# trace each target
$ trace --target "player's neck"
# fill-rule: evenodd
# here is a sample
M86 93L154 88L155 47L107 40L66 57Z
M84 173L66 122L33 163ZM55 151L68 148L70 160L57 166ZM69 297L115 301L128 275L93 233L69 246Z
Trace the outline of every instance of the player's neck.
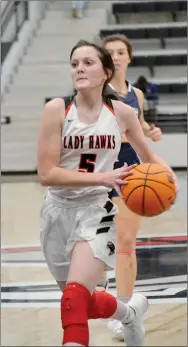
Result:
M117 92L119 92L123 93L127 92L127 87L125 81L126 77L124 75L116 74L115 74L110 83Z
M97 91L93 90L92 91L82 92L78 92L77 96L76 97L76 104L79 106L81 106L88 109L96 109L101 106L103 101L102 100L102 92Z

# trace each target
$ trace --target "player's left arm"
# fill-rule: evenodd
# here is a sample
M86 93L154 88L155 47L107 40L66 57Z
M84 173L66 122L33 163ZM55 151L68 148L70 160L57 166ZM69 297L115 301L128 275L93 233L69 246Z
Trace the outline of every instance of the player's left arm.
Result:
M167 168L176 181L176 177L174 173L167 163L163 159L150 149L147 139L145 138L143 130L139 121L134 111L130 106L126 105L119 101L115 101L114 108L117 119L122 131L124 131L127 138L129 142L135 151L139 156L143 162L157 163Z
M136 94L140 108L141 112L139 119L139 120L145 136L151 138L152 141L160 141L162 136L162 133L160 128L155 126L154 124L151 124L151 126L145 121L144 114L144 95L142 91L140 89L133 87L134 90Z

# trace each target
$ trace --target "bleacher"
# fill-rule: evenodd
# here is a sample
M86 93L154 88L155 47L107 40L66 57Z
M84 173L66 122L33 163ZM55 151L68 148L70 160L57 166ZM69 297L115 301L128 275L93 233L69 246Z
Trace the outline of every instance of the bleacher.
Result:
M28 46L17 68L5 95L3 95L2 110L2 171L31 171L36 169L36 157L38 128L42 109L47 98L68 95L73 89L70 75L69 54L72 47L80 38L92 40L98 36L103 37L110 34L122 33L128 36L133 46L133 60L128 70L128 79L131 83L135 83L139 75L143 75L150 81L157 84L160 96L160 102L158 108L158 124L162 129L164 134L185 134L187 130L187 75L186 71L187 65L186 35L187 30L186 13L186 1L182 0L160 1L161 0L139 1L129 0L122 2L116 1L110 5L105 2L95 3L95 8L87 10L85 16L77 21L70 19L68 12L63 10L64 2L50 2L46 13ZM109 9L107 17L107 5L111 7ZM87 6L93 6L91 1ZM9 117L9 123L5 120Z
M124 13L129 14L136 13L147 13L148 15L151 13L153 14L158 12L161 13L168 13L172 20L173 21L177 21L178 17L181 16L182 12L186 12L187 10L187 1L185 0L174 1L170 0L163 0L165 1L158 0L154 1L148 0L150 1L141 0L143 1L139 1L135 0L137 1L125 2L127 1L121 2L117 2L112 5L112 12L116 20L116 23L120 23L121 17Z
M181 38L186 39L187 35L187 22L170 22L168 23L151 23L133 24L127 25L117 24L100 30L101 38L113 34L124 34L132 40L137 39L157 39L161 45L162 49L172 38Z
M133 58L128 70L128 79L134 84L139 76L143 75L150 81L157 85L160 97L160 103L158 107L158 124L164 133L187 133L187 65L187 26L186 17L187 1L182 0L180 1L169 0L163 1L158 0L148 1L143 0L141 1L116 2L112 4L111 10L115 20L116 24L106 26L100 29L100 38L115 34L124 34L130 39L133 47Z

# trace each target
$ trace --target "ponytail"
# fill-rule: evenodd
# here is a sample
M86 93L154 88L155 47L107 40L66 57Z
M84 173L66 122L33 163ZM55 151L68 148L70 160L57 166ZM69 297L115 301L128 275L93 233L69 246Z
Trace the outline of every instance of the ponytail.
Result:
M119 98L117 92L110 87L107 83L105 83L103 88L102 95L104 98L108 98L114 100L119 100Z

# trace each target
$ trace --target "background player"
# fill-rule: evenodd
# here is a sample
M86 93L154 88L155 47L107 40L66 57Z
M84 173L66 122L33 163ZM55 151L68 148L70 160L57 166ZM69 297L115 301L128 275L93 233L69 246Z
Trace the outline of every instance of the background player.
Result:
M118 235L118 248L117 257L116 276L117 292L118 298L124 302L128 302L132 295L136 278L137 270L137 262L135 249L136 245L136 236L139 230L141 217L135 214L129 210L114 189L111 195L111 197L118 206L120 211L116 218L116 227ZM145 136L150 138L154 141L159 141L161 138L161 130L153 124L151 126L145 121L143 112L144 104L144 97L143 92L139 89L134 87L126 80L127 70L132 58L132 45L125 35L112 35L105 38L102 45L108 50L113 60L115 67L115 72L109 86L114 90L115 90L119 99L124 103L129 105L134 109L139 120ZM139 158L134 150L125 137L123 140L117 162L116 162L114 167L118 168L123 166L125 162L129 165L140 162ZM108 325L111 330L119 337L123 337L121 322L117 321L110 321Z
M105 87L113 76L114 66L111 57L107 51L93 44L81 41L73 49L70 56L71 62L73 83L78 92L77 96L68 102L62 99L54 99L45 106L42 117L39 137L38 158L38 172L42 185L49 186L48 193L41 212L41 244L49 269L63 292L61 303L61 317L64 330L63 345L89 345L88 319L103 318L111 318L121 320L124 325L125 340L127 345L141 345L144 341L143 315L147 308L147 299L136 293L127 305L105 292L95 292L94 290L105 268L113 268L115 263L116 236L113 219L117 211L115 206L108 197L108 192L113 188L120 194L120 185L126 183L121 179L130 174L131 168L123 167L113 171L113 165L119 152L122 136L125 132L129 140L144 162L156 162L168 167L169 171L173 173L166 163L149 149L139 122L132 108L118 101L111 101L102 97ZM70 260L70 267L67 275L64 264L65 260Z

